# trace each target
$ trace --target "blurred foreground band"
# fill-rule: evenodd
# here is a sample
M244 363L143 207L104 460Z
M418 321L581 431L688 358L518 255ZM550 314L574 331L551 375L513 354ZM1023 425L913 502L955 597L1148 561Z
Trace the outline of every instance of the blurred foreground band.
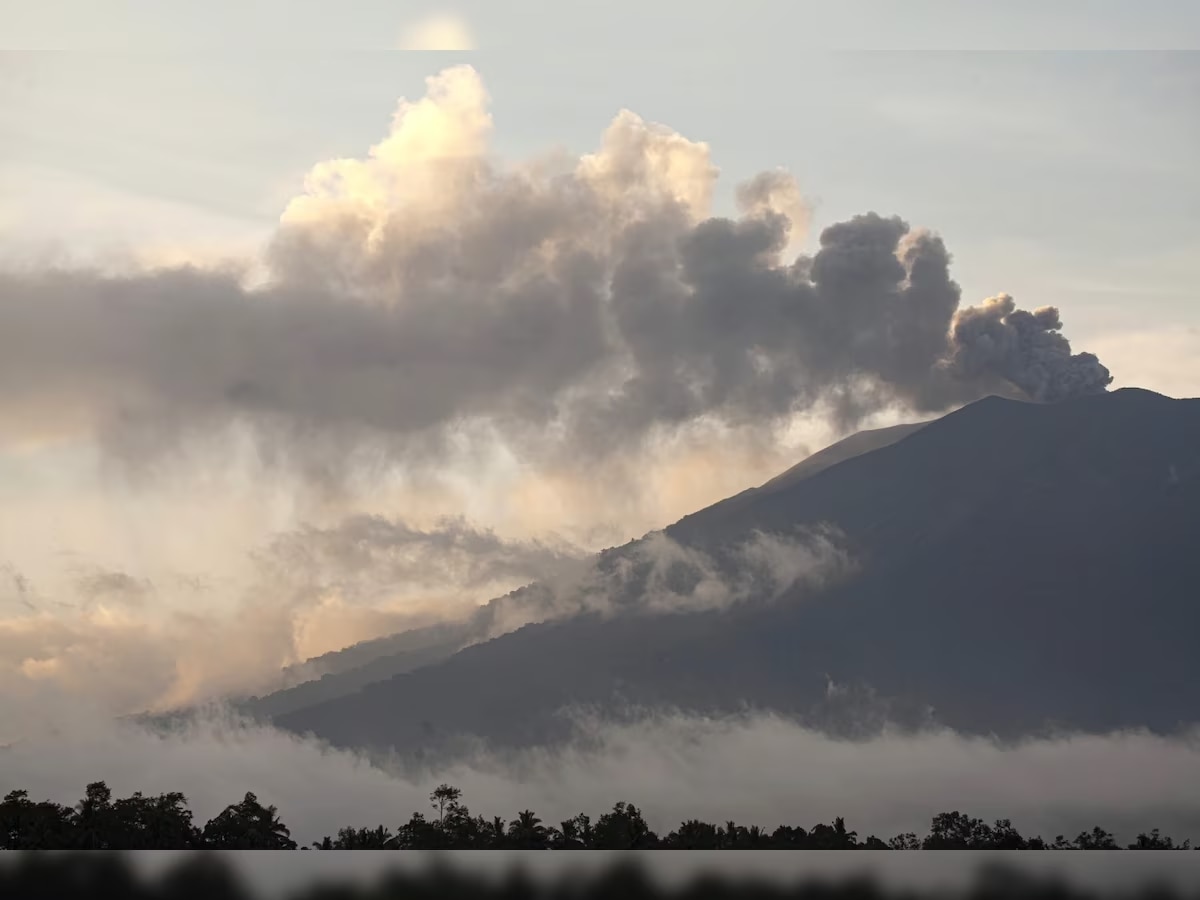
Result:
M836 852L769 852L729 855L699 851L649 855L636 853L376 853L351 851L333 854L270 852L176 852L154 853L7 852L0 855L0 897L5 900L93 898L275 900L382 900L386 898L677 898L691 900L720 897L797 898L813 900L917 900L921 898L1088 900L1101 897L1166 900L1200 897L1200 853L1048 853L966 852L931 854L840 854Z

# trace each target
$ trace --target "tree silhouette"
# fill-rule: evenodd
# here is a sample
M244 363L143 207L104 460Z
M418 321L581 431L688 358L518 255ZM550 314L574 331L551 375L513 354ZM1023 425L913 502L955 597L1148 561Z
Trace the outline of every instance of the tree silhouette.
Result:
M547 849L550 833L533 811L527 809L518 813L518 817L511 822L508 831L508 838L512 846L516 849L530 850L535 849Z
M0 847L11 850L64 849L74 846L76 841L74 812L70 809L48 801L34 803L28 799L28 792L24 790L13 790L0 803Z
M240 803L229 806L217 816L206 824L203 830L204 843L211 847L226 849L295 849L296 845L291 839L289 829L278 818L276 806L262 806L252 792L248 792Z
M1027 842L1013 826L1010 820L1006 819L996 820L987 837L987 846L978 849L1002 849L1006 850L1019 849L1026 849Z
M832 825L819 824L814 826L808 837L806 849L854 849L857 845L857 832L847 830L843 817L837 817Z
M744 839L746 828L737 825L733 820L727 820L723 828L718 830L718 845L720 849L737 849L739 845Z
M385 826L381 825L375 828L358 828L348 827L339 829L336 839L331 839L327 836L312 845L314 849L335 850L394 849L397 845L395 835Z
M107 846L123 849L169 849L192 848L201 846L201 831L193 825L191 812L188 808L185 796L177 791L153 797L145 797L138 791L131 796L114 801L109 814L110 827L107 836Z
M803 849L807 847L808 834L805 828L793 826L779 825L770 836L770 845L776 849Z
M601 816L596 822L592 846L598 849L642 849L651 847L657 842L657 838L650 830L641 813L632 803L618 802L614 806L612 811Z
M503 825L507 830L508 824L502 817L496 816L489 819L480 814L476 819L477 826L475 839L479 847L486 849L503 849L508 846L510 839L506 830L498 834L497 825ZM554 829L545 826L545 847L540 849L548 849L551 839L558 833Z
M923 841L923 849L988 849L992 847L995 837L992 828L981 819L971 817L957 811L940 813L932 819L930 834Z
M1190 840L1185 841L1180 845L1176 845L1172 838L1160 835L1159 829L1155 828L1148 834L1140 832L1135 842L1129 845L1129 849L1136 850L1185 850L1190 849Z
M718 828L712 824L693 819L683 822L676 831L668 835L663 844L673 849L708 850L719 849L719 839Z
M480 817L472 817L468 808L456 799L447 803L442 821L439 827L442 834L443 846L452 849L476 849L486 847L492 824ZM461 790L457 793L461 797Z
M78 847L91 850L107 849L113 824L111 791L104 781L87 784L84 797L76 807L75 825Z
M593 845L594 836L589 815L581 814L560 823L560 828L557 835L557 842L556 846L560 849L590 849Z
M438 823L428 821L422 813L414 812L409 821L398 829L396 840L399 849L436 849L444 846L441 829Z
M1074 841L1076 848L1084 850L1113 850L1120 849L1113 835L1097 826L1093 828L1091 832L1081 832Z
M438 824L443 825L447 808L453 806L461 798L462 792L459 788L443 783L433 790L430 796L432 808L438 812Z

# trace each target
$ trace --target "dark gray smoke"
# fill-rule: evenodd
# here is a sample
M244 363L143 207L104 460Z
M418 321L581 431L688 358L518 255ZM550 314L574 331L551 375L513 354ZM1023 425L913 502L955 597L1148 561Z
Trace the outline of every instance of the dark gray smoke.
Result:
M998 374L1020 388L1033 400L1054 402L1105 390L1113 378L1095 355L1088 353L1072 354L1070 344L1061 333L1062 324L1058 309L1044 306L1031 312L1017 309L1011 296L999 295L978 306L960 311L954 319L951 337L950 367L957 377L968 381L989 373Z
M486 154L486 98L473 71L460 67L431 80L430 97L402 107L391 135L364 161L337 161L314 168L305 193L288 208L271 250L268 286L250 289L233 273L184 267L111 277L87 270L0 273L0 398L7 412L3 432L93 430L123 449L239 420L251 423L273 451L338 455L347 443L370 435L397 448L434 450L465 427L500 436L522 454L574 459L624 447L699 419L765 427L818 404L831 406L845 427L889 404L934 411L1012 385L1033 399L1054 401L1103 390L1112 378L1092 354L1072 354L1054 309L1025 313L1004 297L962 310L942 239L872 212L824 229L816 254L789 261L783 254L805 213L795 181L779 171L759 175L739 190L740 218L706 218L714 173L705 147L623 112L606 132L600 151L569 167L500 168Z

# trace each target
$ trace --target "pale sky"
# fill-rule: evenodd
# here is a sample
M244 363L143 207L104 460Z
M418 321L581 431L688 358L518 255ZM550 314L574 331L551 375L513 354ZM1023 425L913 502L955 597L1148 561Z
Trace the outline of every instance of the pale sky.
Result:
M1023 308L1057 305L1075 349L1097 352L1116 380L1177 395L1200 396L1200 307L1194 271L1200 247L1200 5L1193 3L682 3L336 3L289 0L202 3L0 0L0 269L132 258L180 262L255 255L312 167L323 160L358 158L387 135L398 99L424 97L427 78L461 62L473 66L490 98L493 152L518 162L560 147L574 157L594 151L622 108L706 145L719 172L713 211L732 215L735 184L779 166L794 174L811 210L807 250L825 226L871 210L934 230L945 240L965 306L1005 291ZM181 648L174 697L229 685L208 671L178 622L168 626L126 595L120 608L70 594L88 571L121 572L151 582L171 610L242 609L249 583L262 597L260 549L279 533L364 512L428 523L453 514L516 542L560 534L583 547L622 541L770 476L836 434L823 423L803 423L795 445L767 447L685 440L664 459L627 465L642 487L599 489L574 471L527 471L502 454L419 483L391 470L335 496L262 469L243 450L201 451L136 483L110 465L92 434L52 440L41 434L0 444L0 569L0 669L78 686L106 665L88 641L96 631ZM383 631L378 593L355 597L341 584L302 608L303 626L286 606L278 663ZM372 612L321 641L297 638L356 602ZM115 707L162 699L132 678L101 685ZM260 667L261 634L252 630L241 656ZM208 585L199 600L173 582Z

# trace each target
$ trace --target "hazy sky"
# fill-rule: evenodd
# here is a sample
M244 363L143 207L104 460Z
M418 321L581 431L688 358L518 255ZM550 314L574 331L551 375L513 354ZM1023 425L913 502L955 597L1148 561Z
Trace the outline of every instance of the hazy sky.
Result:
M44 271L81 264L211 262L258 257L316 163L361 158L387 135L399 99L420 100L432 75L469 62L486 92L494 126L490 151L517 162L560 147L570 159L594 152L623 108L705 146L719 172L712 211L732 216L735 185L778 166L794 174L807 204L809 252L823 228L870 210L934 230L945 241L964 307L1005 291L1023 308L1057 305L1075 349L1096 352L1120 385L1136 384L1176 395L1200 395L1200 317L1193 263L1200 255L1200 7L1193 3L755 3L464 3L454 7L378 2L23 2L0 0L0 269ZM432 474L381 463L330 473L326 432L300 442L320 449L299 473L270 465L271 452L236 432L193 433L169 459L130 449L117 419L83 428L106 398L83 385L131 359L117 378L170 370L171 358L142 360L116 327L109 346L87 343L105 329L80 317L78 342L37 368L39 347L27 346L31 383L68 370L80 380L25 390L0 418L0 673L23 679L10 696L38 697L47 684L94 692L118 708L240 684L273 666L386 630L411 609L486 599L499 582L399 585L324 569L301 584L271 554L272 540L370 513L426 529L420 547L437 546L452 532L442 517L462 516L517 559L537 558L552 537L584 549L620 542L768 477L840 432L823 414L799 418L783 442L723 420L730 430L671 433L649 455L615 454L577 465L565 456L528 464L516 438L494 454L459 448ZM536 384L505 398L504 414L538 423ZM203 408L185 377L166 396L184 418ZM664 141L676 166L700 165L696 144ZM303 365L279 384L306 397ZM864 423L915 417L905 410L881 409ZM380 415L364 380L364 417ZM566 357L547 364L547 380L574 362ZM486 387L487 374L461 389L472 398ZM220 640L228 656L214 661L205 648Z

